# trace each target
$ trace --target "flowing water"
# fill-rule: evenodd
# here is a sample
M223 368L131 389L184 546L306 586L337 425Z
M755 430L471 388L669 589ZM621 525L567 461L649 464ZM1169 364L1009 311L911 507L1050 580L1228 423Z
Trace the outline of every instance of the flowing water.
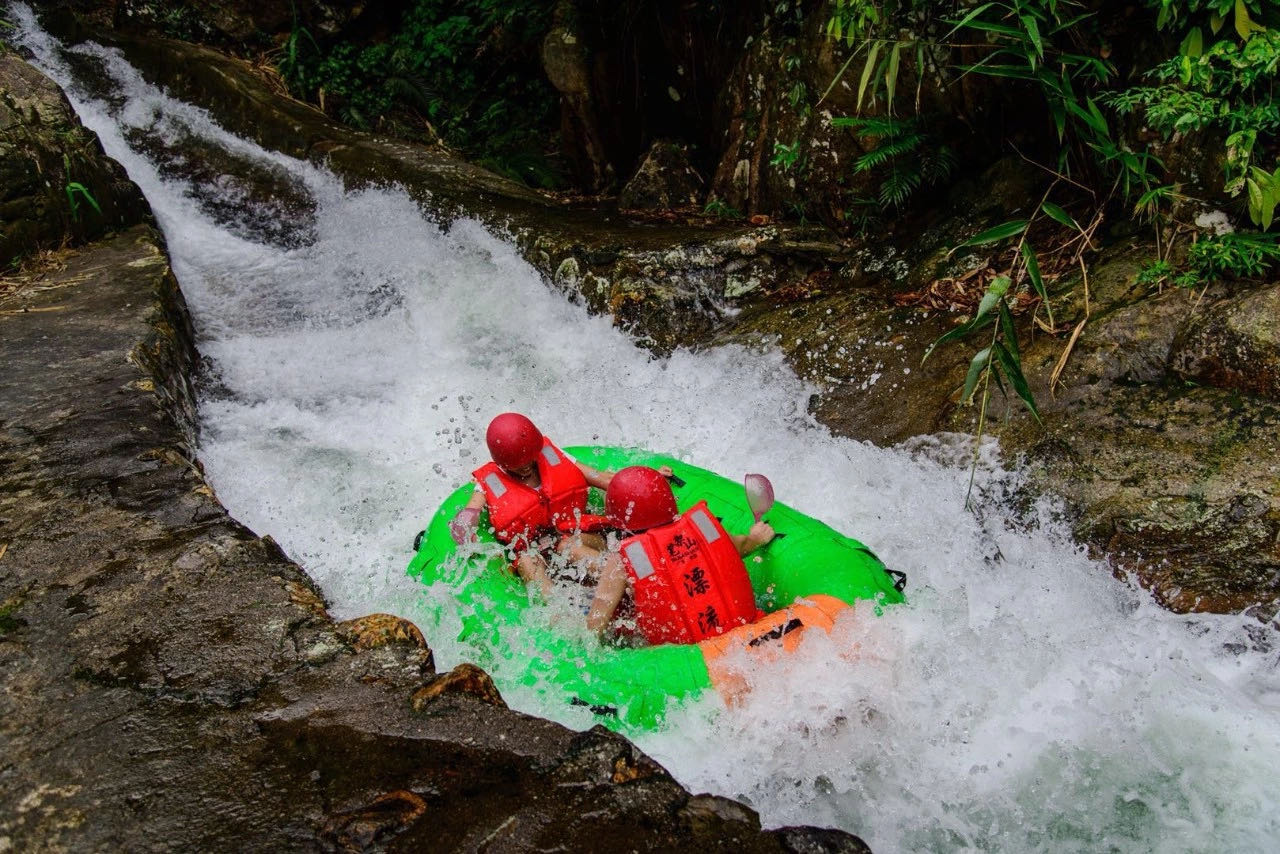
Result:
M731 347L654 359L604 320L566 302L501 238L466 220L442 230L395 187L348 192L332 174L226 134L203 113L150 87L116 54L90 45L65 53L20 5L8 13L40 65L67 90L80 116L146 193L163 230L209 366L201 397L201 459L223 504L253 530L273 536L321 584L339 619L384 610L423 620L425 590L404 576L411 540L438 502L480 462L486 421L500 410L526 411L558 443L630 444L660 449L728 474L769 473L780 499L866 541L890 565L910 575L909 603L876 618L862 609L791 661L753 673L757 687L744 707L726 711L713 696L678 715L666 730L635 739L689 788L743 799L759 810L766 825L836 825L861 835L878 851L1267 851L1280 839L1280 687L1277 651L1247 618L1168 614L1076 548L1048 503L1019 518L1001 509L997 497L1018 475L986 465L978 479L991 498L981 520L964 509L966 437L938 437L887 450L833 436L806 414L810 390L774 353ZM532 691L501 685L513 706L581 728L592 724L588 711L547 705ZM429 634L439 666L448 668L469 655L444 628ZM209 150L237 168L215 175L182 153Z

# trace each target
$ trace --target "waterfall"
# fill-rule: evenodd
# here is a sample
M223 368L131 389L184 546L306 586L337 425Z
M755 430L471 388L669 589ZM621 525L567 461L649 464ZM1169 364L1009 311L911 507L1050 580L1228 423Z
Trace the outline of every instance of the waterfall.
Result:
M1280 672L1272 641L1247 617L1169 614L1073 543L1059 508L1049 499L1016 514L999 503L1020 475L1000 468L990 447L977 478L987 497L980 519L964 507L970 437L936 436L885 449L833 435L807 414L808 388L775 352L733 346L656 358L549 287L502 236L466 219L442 228L395 186L350 191L325 169L262 149L219 128L206 113L151 86L115 51L89 44L66 49L42 31L28 8L11 9L20 42L67 92L81 118L141 187L155 212L195 321L202 358L200 458L218 495L234 517L277 542L319 582L339 619L384 610L418 620L427 592L404 575L411 541L438 503L484 458L483 429L497 411L522 410L557 442L637 445L664 451L732 476L755 470L770 475L780 499L868 543L887 564L910 575L909 605L855 619L786 662L761 667L746 705L725 710L713 696L682 712L661 732L634 736L688 788L742 799L758 809L766 825L832 824L859 834L878 852L935 850L1064 851L1270 850L1280 833ZM593 722L581 708L541 707L537 692L501 683L512 706L581 728ZM442 669L469 657L447 631L428 637ZM200 168L199 153L213 151L226 170Z

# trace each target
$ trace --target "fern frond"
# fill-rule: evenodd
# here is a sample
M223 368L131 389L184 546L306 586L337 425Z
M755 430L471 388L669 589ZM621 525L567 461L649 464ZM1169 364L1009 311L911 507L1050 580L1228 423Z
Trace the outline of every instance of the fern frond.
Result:
M879 190L879 198L882 206L900 207L907 199L921 184L922 176L918 170L905 168L896 169L884 180Z
M901 156L912 152L919 148L926 138L923 134L917 133L910 136L882 144L872 151L859 158L855 163L855 171L860 172L867 171Z

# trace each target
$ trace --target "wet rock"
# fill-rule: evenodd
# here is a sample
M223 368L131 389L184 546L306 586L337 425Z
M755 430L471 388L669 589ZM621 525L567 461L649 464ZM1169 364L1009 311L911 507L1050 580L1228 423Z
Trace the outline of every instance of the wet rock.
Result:
M464 663L457 666L447 674L441 675L413 693L410 699L414 712L423 713L435 701L445 695L464 695L475 698L485 703L502 708L508 707L489 675L479 667L468 663Z
M410 791L398 790L378 797L368 805L332 816L322 829L322 839L332 845L336 850L346 852L358 852L380 850L383 845L412 825L428 811L428 805L424 798Z
M635 173L623 188L618 199L619 208L628 209L663 210L697 205L701 194L701 180L689 163L687 149L678 143L670 141L658 141L653 144Z
M871 854L871 849L859 839L837 830L804 827L789 827L774 831L787 851L797 854Z
M680 811L680 817L690 825L694 832L721 832L725 826L752 826L759 827L759 818L756 813L738 802L726 798L705 794L692 797Z
M1131 570L1167 606L1177 611L1252 612L1269 619L1280 606L1280 424L1280 406L1210 388L1151 386L1109 388L1101 397L1071 403L1041 431L1020 431L1011 438L1014 447L1026 447L1031 472L1041 486L1065 497L1077 513L1076 533L1123 569Z
M338 623L335 627L339 635L348 641L358 651L377 648L391 643L406 644L421 650L427 650L428 646L420 630L411 622L395 615L378 613Z
M110 231L143 222L149 214L140 192L116 163L106 157L96 136L82 126L58 86L14 53L0 51L0 271L17 267L19 260L39 250L83 243Z
M1171 361L1174 371L1182 378L1218 387L1280 400L1280 285L1270 285L1256 291L1225 299L1210 306L1191 320L1172 353Z

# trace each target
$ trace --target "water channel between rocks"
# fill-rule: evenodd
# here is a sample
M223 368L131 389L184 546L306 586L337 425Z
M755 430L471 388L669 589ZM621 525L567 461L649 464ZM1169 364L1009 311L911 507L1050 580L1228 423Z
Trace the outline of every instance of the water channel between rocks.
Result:
M808 389L777 354L726 348L654 360L603 319L565 302L499 237L466 220L442 231L396 188L348 192L328 173L226 134L201 112L150 87L118 56L90 45L66 54L18 7L20 37L142 189L155 211L196 324L204 360L201 460L231 515L276 540L319 581L339 618L386 610L421 622L442 668L470 658L448 627L427 622L423 588L405 576L410 543L435 506L479 463L487 419L506 408L527 412L558 442L628 444L659 449L731 475L760 470L770 475L782 500L866 541L891 566L909 573L909 604L876 618L864 610L785 664L754 673L757 688L744 708L726 711L714 697L681 713L664 732L632 736L688 787L744 799L772 826L795 823L838 825L862 836L875 850L1256 851L1272 849L1280 829L1280 683L1277 652L1258 640L1249 619L1166 613L1075 547L1047 501L1027 519L989 503L980 521L964 509L966 437L941 437L887 450L833 436L807 415ZM594 723L586 710L546 705L536 691L505 683L500 665L494 675L511 705L582 729ZM210 179L191 153L215 150L229 170ZM995 495L1018 475L987 466L978 478ZM265 181L283 188L273 201L249 201Z

